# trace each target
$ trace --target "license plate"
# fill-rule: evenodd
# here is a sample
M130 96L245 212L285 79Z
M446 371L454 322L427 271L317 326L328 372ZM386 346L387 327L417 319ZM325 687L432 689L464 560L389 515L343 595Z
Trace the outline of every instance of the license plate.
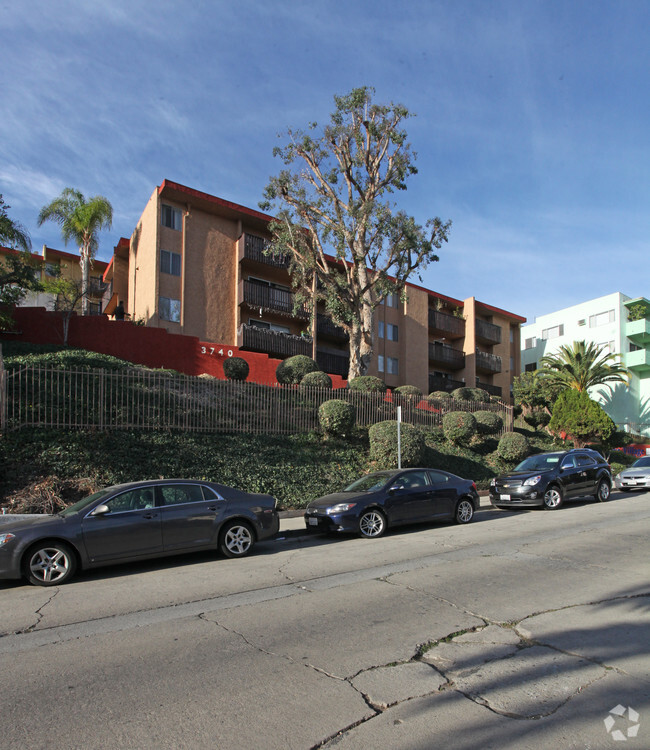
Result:
M507 494L501 494L500 496L500 500L506 501L510 501L511 499L511 495Z
M316 526L318 525L318 519L315 517L310 517L307 519L309 525Z

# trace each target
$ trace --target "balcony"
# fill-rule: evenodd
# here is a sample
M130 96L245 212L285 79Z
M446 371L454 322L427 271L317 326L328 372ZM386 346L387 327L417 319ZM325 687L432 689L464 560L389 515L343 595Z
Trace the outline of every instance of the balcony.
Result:
M329 374L338 375L346 379L349 371L349 355L331 353L317 350L316 361L320 368L325 372Z
M644 318L639 320L625 322L625 335L635 343L640 346L650 343L650 321Z
M476 350L476 371L492 374L502 372L502 360L499 356Z
M100 279L91 277L89 280L89 285L88 290L90 295L95 296L103 296L107 289L108 284L104 282Z
M429 392L438 391L445 391L449 393L458 388L467 386L465 382L430 374L429 377Z
M429 331L435 335L451 339L463 338L465 334L465 319L430 309L428 315Z
M243 295L241 296L242 302L252 309L260 309L267 312L279 313L285 315L305 319L309 317L309 314L304 306L294 313L294 294L284 290L261 284L249 281L243 281Z
M484 383L478 380L477 381L477 387L487 392L491 395L499 397L502 397L502 389L500 386L496 386L491 384Z
M625 356L625 363L628 368L633 371L644 376L650 372L650 349L643 348L636 351L627 353ZM642 321L634 321L637 322L644 322Z
M238 347L245 350L265 353L272 357L283 358L300 354L311 357L312 351L312 339L254 326L243 324L238 331Z
M496 344L501 343L501 334L502 330L501 327L483 320L477 319L475 322L476 339L488 344Z
M317 334L319 338L328 338L340 341L347 341L349 338L348 334L341 328L335 325L327 316L319 314L317 317Z
M269 245L268 241L263 238L254 235L244 234L244 258L253 261L278 268L288 269L290 260L288 255L279 254L269 255L264 252Z
M429 361L436 364L443 365L453 370L462 369L465 365L465 354L461 351L439 343L435 342L429 344Z

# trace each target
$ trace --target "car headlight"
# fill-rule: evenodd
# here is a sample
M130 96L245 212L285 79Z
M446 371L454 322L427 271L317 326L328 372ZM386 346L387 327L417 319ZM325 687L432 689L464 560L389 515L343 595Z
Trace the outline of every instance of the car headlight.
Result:
M4 545L5 544L16 537L14 535L10 533L2 533L4 534L0 534L0 546Z
M536 476L526 479L523 483L524 486L531 486L537 484L541 479L541 475L536 475Z
M327 508L326 513L330 515L333 515L348 511L356 505L356 503L341 503L334 506Z

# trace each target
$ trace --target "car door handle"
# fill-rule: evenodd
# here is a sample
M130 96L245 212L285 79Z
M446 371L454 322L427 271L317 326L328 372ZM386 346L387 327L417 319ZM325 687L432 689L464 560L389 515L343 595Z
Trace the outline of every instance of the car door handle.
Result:
M152 519L157 517L159 515L156 513L147 513L142 515L142 517L146 519Z
M208 509L210 511L217 512L218 509L217 506L208 506L207 510Z

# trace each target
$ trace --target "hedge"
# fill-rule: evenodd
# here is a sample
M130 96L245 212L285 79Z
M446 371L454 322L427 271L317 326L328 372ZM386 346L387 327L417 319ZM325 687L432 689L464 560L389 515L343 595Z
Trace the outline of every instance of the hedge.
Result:
M224 374L228 380L237 381L244 381L247 379L249 372L249 365L242 357L232 357L224 360L223 365Z
M338 399L331 399L321 404L318 411L319 423L321 428L325 434L337 437L342 437L350 434L354 425L355 419L355 410L353 405L345 401Z
M348 389L353 390L371 392L378 392L385 393L387 390L387 386L381 379L375 376L369 376L361 376L354 378L348 382Z
M299 384L306 375L311 372L315 372L320 370L318 364L311 358L304 355L295 355L281 362L276 369L276 378L279 383L284 384Z
M370 460L376 462L379 468L396 468L398 463L397 421L389 420L372 425L369 430L370 452ZM424 434L416 427L407 423L401 423L400 435L401 453L401 467L418 466L423 464L425 449L425 441Z
M470 412L456 411L444 414L442 424L445 437L448 441L455 445L467 445L471 439L478 431L477 423L475 417Z

